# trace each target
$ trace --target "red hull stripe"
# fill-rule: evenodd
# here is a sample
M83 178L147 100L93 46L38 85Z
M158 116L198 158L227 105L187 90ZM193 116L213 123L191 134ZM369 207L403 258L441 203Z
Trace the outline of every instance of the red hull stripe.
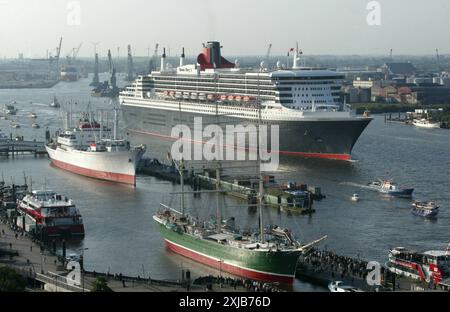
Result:
M283 151L279 151L279 155L294 156L309 158L316 158L327 159L338 160L351 161L351 154L342 154L320 153L299 152ZM178 139L170 136L149 132L138 130L130 130L128 131L138 133L145 134L161 138L167 140L174 141ZM189 140L195 143L207 144L207 142L198 142L193 140Z
M174 252L181 255L191 259L219 270L233 274L239 276L248 278L254 280L277 282L285 284L292 284L294 280L294 277L283 275L277 275L269 273L261 272L235 266L228 263L218 261L210 257L203 255L192 250L183 247L168 240L165 240L168 248Z
M81 175L86 176L93 178L110 181L122 183L136 185L136 179L135 175L130 175L114 173L99 171L80 167L63 162L56 160L52 159L53 164L58 167L65 170Z

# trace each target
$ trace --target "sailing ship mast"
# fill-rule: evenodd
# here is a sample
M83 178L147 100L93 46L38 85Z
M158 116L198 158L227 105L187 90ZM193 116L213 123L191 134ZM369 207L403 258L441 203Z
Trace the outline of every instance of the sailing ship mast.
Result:
M261 142L260 135L262 114L261 111L260 88L260 73L258 73L257 85L258 91L257 97L258 115L257 143L257 151L256 149L257 157L257 164L259 172L259 199L258 203L259 207L259 215L260 223L259 221L260 229L260 243L263 244L265 243L264 233L263 216L263 194L264 190L263 179L261 168L261 159L260 154L261 148L260 144Z

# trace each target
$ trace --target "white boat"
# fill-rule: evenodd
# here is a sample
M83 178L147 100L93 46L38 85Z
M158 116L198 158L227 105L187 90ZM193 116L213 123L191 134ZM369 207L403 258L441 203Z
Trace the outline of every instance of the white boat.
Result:
M332 292L363 292L363 291L353 286L347 285L343 285L345 284L341 281L333 281L335 282L331 282L328 286L328 289Z
M102 126L95 121L81 120L79 126L72 130L67 130L57 136L54 141L46 145L46 149L53 164L57 167L80 175L103 180L135 185L136 183L136 167L146 150L146 146L142 145L135 147L131 147L127 141L116 139L103 139Z
M59 108L60 106L60 104L55 95L52 101L49 106L53 108Z
M20 128L20 124L16 123L11 123L11 127L16 128Z
M401 187L397 185L398 184L390 180L377 180L379 181L375 181L368 183L368 187L377 191L384 194L395 197L412 197L412 194L414 190L414 188Z
M413 125L417 126L416 127L432 129L440 128L440 123L438 122L434 122L431 120L423 118L424 119L414 119L413 121Z
M32 126L32 128L39 129L40 127L40 125L36 123L33 123Z
M37 118L37 115L35 113L31 112L28 114L28 117L33 119Z
M352 195L351 200L357 202L360 200L360 199L359 195L355 193L355 194Z

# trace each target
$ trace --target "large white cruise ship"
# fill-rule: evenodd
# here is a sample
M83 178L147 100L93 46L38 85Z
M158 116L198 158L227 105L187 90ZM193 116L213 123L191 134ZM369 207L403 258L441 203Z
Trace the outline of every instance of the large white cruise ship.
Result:
M194 117L202 117L204 125L217 123L217 116L220 116L220 125L234 124L257 124L260 111L263 124L279 126L279 154L288 155L345 160L350 160L352 150L358 138L372 119L363 117L356 117L341 103L340 94L344 75L330 70L300 66L301 60L301 53L298 49L294 52L292 68L284 68L278 63L276 69L270 71L262 65L259 69L240 68L238 64L230 62L221 56L221 47L219 42L208 42L204 47L204 51L198 56L196 64L185 64L184 48L178 67L174 68L168 65L165 53L161 56L161 66L159 71L154 71L147 75L141 75L121 93L119 99L128 131L148 135L164 143L161 148L169 151L171 142L179 138L171 137L172 128L180 124L189 125L194 132Z

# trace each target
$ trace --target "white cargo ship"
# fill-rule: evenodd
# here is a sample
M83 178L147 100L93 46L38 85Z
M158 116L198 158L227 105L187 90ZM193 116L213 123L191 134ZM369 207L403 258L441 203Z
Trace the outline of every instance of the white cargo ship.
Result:
M122 183L136 185L136 167L146 150L144 144L133 148L127 141L117 139L116 129L114 132L114 138L110 139L104 138L104 132L108 133L110 130L105 128L94 120L83 118L75 129L71 130L67 130L62 133L58 134L54 140L46 145L46 149L50 158L55 166L74 173L85 176L98 179Z

